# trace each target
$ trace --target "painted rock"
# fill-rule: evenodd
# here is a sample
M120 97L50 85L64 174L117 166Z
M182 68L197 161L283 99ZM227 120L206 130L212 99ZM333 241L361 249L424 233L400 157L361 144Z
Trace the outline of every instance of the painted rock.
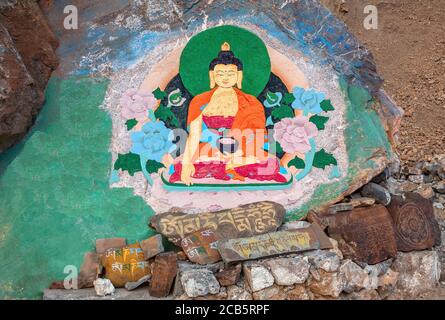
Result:
M225 263L231 262L248 260L262 258L279 254L298 252L314 249L325 249L332 248L332 245L328 238L320 228L315 224L307 228L289 230L270 233L247 238L229 239L220 240L218 243L218 249Z
M127 282L135 282L151 273L150 267L147 261L145 261L144 253L139 244L133 244L121 249L110 249L103 254L101 258L101 263L105 270L105 277L111 281L115 287L124 287Z
M397 245L394 228L392 222L391 216L385 207L381 205L363 208L356 208L350 212L338 213L330 219L328 229L327 229L329 236L337 240L344 257L358 262L370 264L375 264L393 257L397 254Z
M203 229L211 229L216 230L220 237L226 239L244 237L275 231L282 223L285 213L285 209L279 204L267 201L264 201L238 207L233 209L197 214L171 213L166 213L157 215L151 218L150 225L165 236L175 244L180 245L183 238L190 234Z
M177 274L177 260L176 253L170 252L162 253L156 256L153 268L152 277L149 288L150 295L154 297L165 297L169 295L175 278Z
M195 263L202 264L210 264L215 263L221 260L221 257L217 249L217 241L221 238L214 230L210 229L199 231L193 233L186 237L181 240L181 246L190 261Z
M415 250L422 250L431 248L441 244L441 234L439 226L434 216L434 212L432 202L424 198L420 195L416 193L406 193L404 198L400 196L394 197L388 209L393 220L396 234L397 243L397 247L399 251L409 252Z

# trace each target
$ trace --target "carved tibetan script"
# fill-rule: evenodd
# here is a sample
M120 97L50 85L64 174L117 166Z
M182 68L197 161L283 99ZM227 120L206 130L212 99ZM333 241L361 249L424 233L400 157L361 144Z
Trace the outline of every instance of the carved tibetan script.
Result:
M246 237L275 231L282 223L286 211L282 205L268 201L263 201L242 206L231 209L214 212L194 214L176 213L169 212L154 216L150 221L150 225L177 245L181 245L181 239L199 230L210 229L217 231L220 236L227 239L233 238Z

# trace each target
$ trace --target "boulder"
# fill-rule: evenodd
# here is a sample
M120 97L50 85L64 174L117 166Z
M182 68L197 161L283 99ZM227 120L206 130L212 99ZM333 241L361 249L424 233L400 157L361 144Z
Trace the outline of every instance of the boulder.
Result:
M212 271L205 269L196 269L192 270L188 270L181 273L181 282L185 292L188 297L192 297L205 296L209 294L217 294L220 290L220 286Z
M300 284L304 283L307 279L309 275L310 264L309 263L307 257L302 258L298 256L291 258L280 258L268 260L266 263L270 270L275 280L276 284L284 286L288 286L296 284Z
M266 267L260 264L247 262L249 263L244 263L243 268L244 275L249 285L250 289L254 292L270 287L274 284L274 277Z

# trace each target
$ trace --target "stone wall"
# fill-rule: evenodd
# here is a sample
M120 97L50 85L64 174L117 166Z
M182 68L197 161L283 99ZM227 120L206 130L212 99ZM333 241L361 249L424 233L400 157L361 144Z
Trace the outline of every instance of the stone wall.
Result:
M58 59L55 52L58 42L48 25L36 1L32 0L16 1L12 0L0 3L0 88L0 153L16 143L25 135L42 106L44 101L44 91L51 74L58 64Z

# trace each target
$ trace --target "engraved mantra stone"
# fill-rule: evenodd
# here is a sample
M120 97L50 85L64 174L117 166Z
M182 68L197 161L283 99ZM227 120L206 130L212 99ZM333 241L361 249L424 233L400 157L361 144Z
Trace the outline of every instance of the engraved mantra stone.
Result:
M394 197L388 209L393 220L396 234L397 244L398 251L408 251L428 249L436 245L440 245L441 241L439 225L435 219L432 203L418 194L414 193L405 193L405 199L399 196Z
M247 237L274 231L281 225L286 211L282 205L268 201L249 204L231 209L208 213L191 214L177 213L164 213L151 218L150 225L165 236L176 245L180 245L181 239L194 232L205 229L211 229L217 231L220 236L228 239L232 238Z
M220 238L214 230L208 229L193 233L190 235L182 239L181 244L182 249L186 254L190 261L195 263L202 264L211 264L220 261L221 257L217 249L217 242Z
M220 240L218 244L218 249L225 263L255 259L281 254L317 249L325 249L332 248L331 242L317 224L306 228L275 232L270 233L247 238Z
M388 211L383 205L376 205L376 206L364 208L357 208L351 211L337 214L329 219L328 234L335 239L339 241L339 245L345 257L358 262L363 262L369 264L375 264L396 256L397 252L397 245L392 221Z

